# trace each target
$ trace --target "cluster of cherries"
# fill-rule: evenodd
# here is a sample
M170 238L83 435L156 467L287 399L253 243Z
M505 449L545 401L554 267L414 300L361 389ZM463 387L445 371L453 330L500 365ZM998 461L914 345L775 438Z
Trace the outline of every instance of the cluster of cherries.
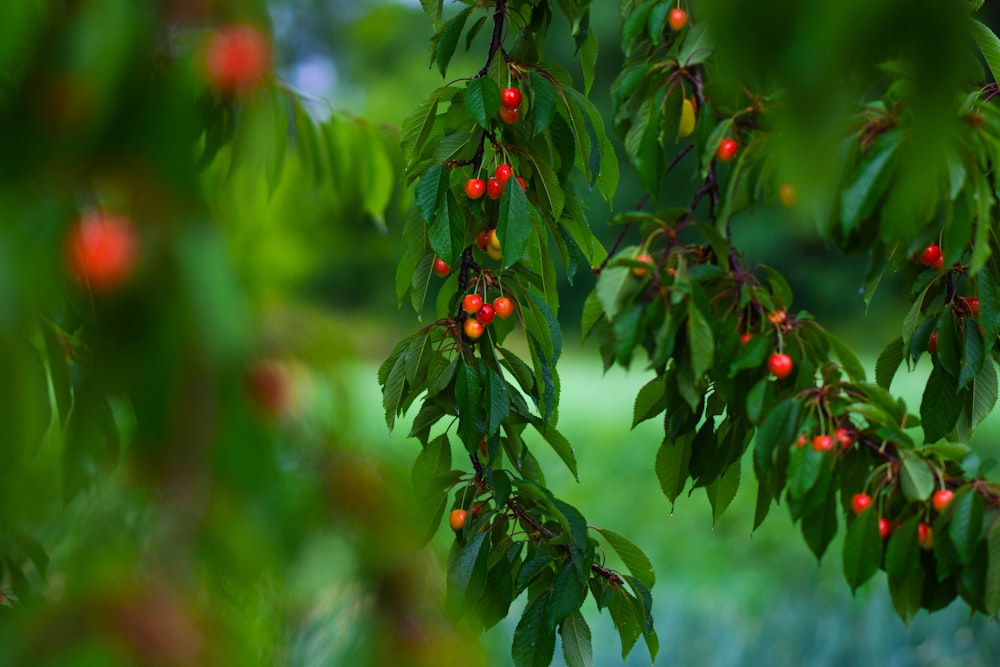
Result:
M945 507L954 497L954 492L946 488L941 488L931 496L931 503L934 509L939 513L943 511ZM918 527L918 544L925 550L933 549L933 530L926 522L919 522ZM873 499L866 493L859 493L852 496L851 505L852 511L858 516L873 504ZM878 521L879 536L883 539L888 537L892 530L892 526L886 518L880 517Z
M814 436L810 439L805 433L801 434L794 444L798 447L803 447L810 442L813 449L820 452L832 450L838 443L843 450L851 448L854 443L854 438L848 430L842 427L838 427L834 431L833 435L825 434L819 434Z
M467 316L463 324L463 330L469 338L475 340L481 337L485 332L486 327L490 325L496 315L505 320L511 315L514 307L513 302L509 297L503 296L497 297L492 304L486 303L480 295L471 292L463 297L461 305Z
M502 163L495 168L494 175L485 180L478 178L471 178L467 180L464 189L469 199L475 200L479 199L485 194L489 199L496 200L500 198L506 184L514 175L512 167L506 163ZM526 181L521 177L517 175L516 180L522 188L526 190Z

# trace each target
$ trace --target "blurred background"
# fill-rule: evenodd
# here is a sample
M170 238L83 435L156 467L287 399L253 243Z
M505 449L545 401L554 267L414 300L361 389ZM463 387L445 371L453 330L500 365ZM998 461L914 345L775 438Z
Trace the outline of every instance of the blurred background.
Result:
M0 452L8 459L0 464L0 665L209 664L355 665L360 664L507 665L518 611L481 637L471 636L442 611L443 563L452 535L443 528L425 549L408 511L409 471L420 445L407 439L408 419L386 431L375 370L398 340L419 326L411 310L396 306L394 278L407 195L400 188L399 124L413 106L444 82L429 64L427 44L433 32L417 0L81 1L12 0L0 8L0 358ZM624 533L650 555L657 570L654 615L662 646L657 665L1000 665L1000 631L958 603L931 616L923 612L906 628L894 614L882 574L852 597L840 571L838 541L818 565L785 514L776 510L752 537L753 470L729 511L715 526L700 491L671 507L659 490L652 463L663 433L654 421L629 431L634 395L649 377L641 368L602 374L599 355L575 333L593 277L585 271L562 289L562 320L566 333L560 427L577 449L580 483L539 447L552 492L581 508L590 523ZM888 276L867 311L862 298L867 259L843 255L777 203L736 218L734 239L752 261L776 267L790 279L796 303L858 349L871 373L881 347L897 335L907 305ZM206 91L197 56L212 27L247 21L273 33L278 95L237 104ZM112 294L82 290L66 269L63 242L82 210L116 210L133 220L142 246L133 280ZM592 3L600 50L592 98L610 119L609 85L621 68L618 2ZM598 665L620 664L620 646L611 622L586 604ZM617 235L609 206L594 195L590 223L609 247ZM486 46L482 37L452 60L451 77L478 71ZM1000 419L993 416L976 433L977 456L1000 454ZM919 366L892 386L915 410L928 368ZM558 18L546 56L580 74ZM623 180L612 210L630 210L643 194L622 157ZM687 202L692 182L681 167L670 179L664 200ZM268 121L283 121L294 141L268 133ZM644 646L637 645L625 664L650 664ZM307 118L318 128L315 135L300 130ZM980 18L998 26L989 5Z

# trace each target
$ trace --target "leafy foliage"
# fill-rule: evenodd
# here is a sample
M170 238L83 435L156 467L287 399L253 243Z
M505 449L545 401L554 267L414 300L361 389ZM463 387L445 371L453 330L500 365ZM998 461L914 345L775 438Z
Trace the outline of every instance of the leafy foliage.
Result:
M600 276L584 307L583 334L599 339L604 366L633 366L641 354L654 376L637 395L632 424L663 416L664 437L654 464L663 492L672 503L685 488L704 488L717 521L737 492L742 458L751 448L759 491L755 527L783 500L816 558L821 558L847 515L842 567L853 590L884 568L896 609L905 621L920 608L938 609L959 595L975 610L995 615L997 599L986 574L996 569L992 545L1000 488L963 467L966 439L995 405L1000 267L992 252L999 128L994 84L969 88L984 75L951 51L930 64L910 32L894 37L900 60L865 50L849 76L867 77L866 88L822 131L833 154L820 168L804 169L785 144L806 128L808 86L765 46L735 32L748 3L722 3L713 10L696 3L685 26L676 32L666 24L672 3L644 0L621 1L623 67L611 90L615 126L647 197L614 220L623 230L609 257L597 248L576 199L576 177L609 199L619 178L599 115L564 72L540 59L551 13L548 3L491 2L494 30L485 65L475 76L450 83L417 108L403 127L408 179L416 184L418 212L409 216L407 255L399 269L398 290L422 315L426 280L415 271L436 256L460 267L440 288L435 321L415 335L443 341L410 383L402 383L405 343L382 366L388 422L417 399L439 419L450 415L473 469L455 475L455 507L478 508L485 516L457 544L489 533L495 545L518 545L511 569L518 582L501 601L527 590L528 602L513 639L516 665L548 664L559 620L575 618L586 584L599 609L608 609L626 657L641 635L655 660L658 643L649 613L653 568L634 544L612 531L580 526L577 511L553 499L521 436L526 426L535 427L577 475L570 445L557 435L559 330L552 246L570 275L582 259ZM806 312L792 310L793 295L784 277L769 267L750 267L732 241L731 227L738 213L775 199L816 224L821 235L847 252L868 252L873 259L865 298L869 300L886 268L899 271L912 304L899 338L886 346L871 382L853 351ZM953 4L918 19L921 25L940 20L944 48L964 49L962 30L992 68L997 37L982 23L968 18L969 5ZM482 339L462 334L464 294L513 296L520 327L488 326ZM463 199L461 184L483 173L483 165L509 164L526 177L526 189L508 187L498 202ZM888 390L902 362L911 365L930 348L933 367L917 416ZM688 206L645 210L659 202L664 180L688 157L695 181ZM431 54L443 73L471 13L468 8L438 27ZM498 121L497 87L520 86L530 104L513 125ZM603 536L631 574L615 573L596 561L591 532ZM587 3L560 3L580 44ZM571 664L586 664L588 633L573 623ZM478 234L495 228L503 253L488 259ZM531 365L514 356L505 340L516 333L530 351ZM501 39L514 15L525 24L509 52ZM849 509L857 493L871 494L873 506L856 517ZM939 510L930 507L937 489L954 490L954 499ZM630 230L639 230L639 244L617 247ZM806 11L812 23L828 18L820 8ZM927 134L935 123L949 128L944 138ZM424 447L430 422L419 419ZM928 91L931 66L941 79ZM424 5L433 21L441 8ZM838 22L856 10L839 8ZM778 51L800 47L780 41Z

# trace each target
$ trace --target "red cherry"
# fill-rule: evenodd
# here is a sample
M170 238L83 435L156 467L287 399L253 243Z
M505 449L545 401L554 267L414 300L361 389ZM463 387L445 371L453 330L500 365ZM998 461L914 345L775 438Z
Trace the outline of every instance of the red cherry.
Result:
M927 345L927 350L930 354L934 354L937 349L937 331L933 331Z
M866 493L859 493L852 496L851 505L852 511L856 514L860 514L871 506L872 502L872 498Z
M978 297L970 297L965 300L971 312L971 316L974 318L978 318L980 310L980 305Z
M820 452L831 450L834 446L834 439L830 436L825 434L821 434L814 437L812 441L812 445L813 449Z
M929 550L933 549L934 543L933 531L931 527L925 523L922 522L918 524L918 542L921 549L925 550Z
M511 87L512 88L506 88L501 91L501 102L502 106L508 109L517 109L521 102L522 97L519 89Z
M931 268L938 270L942 269L943 265L943 257L939 257L938 259L934 261L931 265Z
M481 250L486 251L489 244L490 236L489 230L484 230L477 235L476 241L477 245Z
M770 323L776 326L778 326L786 322L787 318L787 315L785 311L779 309L768 314L767 318Z
M753 337L753 332L743 332L740 337L740 341L741 345L745 345L751 341Z
M470 339L475 340L481 337L485 331L485 325L480 321L474 317L466 319L463 324L463 330Z
M476 317L484 326L488 326L493 321L495 313L494 307L489 304L484 303L477 312Z
M919 257L919 261L926 266L932 266L937 262L942 259L942 252L940 247L935 244L930 244L922 251Z
M129 219L121 216L103 213L88 213L70 230L68 241L68 261L71 272L78 281L93 291L112 291L125 282L131 274L138 259L138 241L137 234Z
M519 176L515 178L517 182L523 190L526 190L526 180Z
M834 432L834 438L839 442L842 449L849 449L854 443L854 439L848 430L842 427L837 427Z
M501 105L498 114L502 121L508 124L514 124L518 120L519 114L519 108L510 109Z
M505 184L513 175L513 169L507 164L501 164L496 167L495 174L496 179L502 184Z
M271 68L271 44L269 38L257 28L247 25L236 25L219 29L210 38L205 48L204 59L205 73L210 84L221 93L229 94L249 89L263 81Z
M677 32L683 29L687 22L687 14L683 9L675 8L669 13L668 22L673 31Z
M738 151L738 144L733 138L723 138L720 142L716 150L716 159L721 162L731 161Z
M484 436L481 440L479 445L479 449L480 453L483 458L488 458L487 442L487 438Z
M469 178L466 182L464 187L466 195L473 200L481 198L486 192L487 187L486 183L483 179L475 178Z
M450 271L449 265L439 258L435 258L433 264L433 272L438 276L443 278L447 276Z
M512 314L514 306L513 301L509 298L505 296L502 296L495 299L493 304L494 313L502 319L506 319Z
M490 177L488 180L486 193L489 198L494 200L499 199L502 194L503 186L496 177Z
M483 304L483 298L477 294L466 294L462 300L462 307L465 312L471 315L479 311Z
M891 531L891 526L888 520L882 517L880 517L878 521L878 530L880 538L884 540L884 539L888 537Z
M954 492L949 489L940 489L933 494L932 499L932 505L936 511L941 512L947 504L951 501L954 496Z
M796 447L802 447L807 444L809 440L808 436L803 432L795 442Z
M782 353L774 353L769 357L768 364L769 371L779 379L783 379L790 375L794 367L791 357Z
M460 531L466 523L467 511L463 509L456 509L451 512L449 518L449 524L453 531Z

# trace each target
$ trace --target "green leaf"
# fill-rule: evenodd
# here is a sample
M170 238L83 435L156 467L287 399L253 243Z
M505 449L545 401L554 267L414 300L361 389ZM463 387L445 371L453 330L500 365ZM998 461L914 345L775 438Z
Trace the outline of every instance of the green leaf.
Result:
M638 42L637 37L643 32L647 30L650 14L658 3L652 0L647 0L643 5L629 12L622 26L621 39L621 48L627 56Z
M515 586L516 593L519 594L544 570L548 569L553 562L553 556L539 551L533 551L529 550L528 555L518 571Z
M920 609L925 577L924 570L917 569L906 577L901 579L889 578L889 589L895 610L906 625L913 618Z
M857 227L860 222L871 214L888 185L890 160L900 145L901 131L892 130L880 136L862 163L852 183L843 190L841 197L841 225L845 233L849 233Z
M394 146L390 149L386 134L365 125L363 135L364 145L362 149L367 156L361 176L361 197L364 211L368 214L382 232L386 232L385 214L391 202L398 176L398 171L392 160L390 150L395 151Z
M628 591L621 587L612 588L611 600L608 607L614 624L619 634L622 647L622 660L625 660L638 638L642 633L643 624L638 614L638 606L637 602Z
M453 55L466 22L473 10L471 6L460 12L450 20L443 24L434 38L432 45L434 59L442 76L445 76L448 65Z
M829 331L823 330L823 332L848 375L855 381L864 381L866 377L864 368L857 356L841 339Z
M990 527L987 539L988 551L988 561L986 583L984 594L984 605L989 616L995 617L1000 609L1000 522L994 521Z
M447 434L441 434L425 446L417 456L412 469L411 477L418 500L426 497L434 488L433 482L436 477L450 470L451 466L451 449Z
M849 525L844 539L843 550L843 566L845 577L853 592L860 586L869 580L878 570L882 559L883 543L878 531L878 513L871 508L856 517Z
M909 450L900 451L901 457L901 484L904 496L909 500L917 502L924 502L929 498L935 487L935 476L928 463L923 457Z
M685 434L673 440L665 438L658 451L655 463L655 469L662 491L672 504L682 491L689 476L689 465L692 453L692 444L694 437L694 431Z
M708 320L692 299L689 303L687 328L688 340L691 352L691 361L694 378L697 382L712 366L714 359L714 341L713 332Z
M536 134L540 133L547 129L554 116L557 102L557 91L555 85L546 77L532 69L529 74L529 79L532 95L531 115L534 124L533 129Z
M969 23L970 31L988 66L993 76L994 80L1000 80L1000 40L997 36L989 27L977 20L971 19Z
M662 375L654 378L641 388L636 397L633 416L632 429L642 422L652 418L659 414L666 408L665 381Z
M482 362L478 359L475 365L461 364L456 371L456 379L455 398L458 406L459 420L458 432L464 442L479 442L486 427L486 408L484 404L485 394L482 377L479 372L479 366Z
M532 182L532 187L542 211L546 213L554 220L558 220L562 214L565 206L565 194L559 182L558 177L546 160L540 159L532 152L522 154L522 165L526 161L534 175Z
M437 111L439 103L449 101L459 90L452 86L444 86L434 91L429 97L418 104L403 121L400 127L400 144L403 150L403 156L408 167L413 165L417 158L422 152L424 147L434 130L434 123L437 119Z
M759 481L765 484L770 491L772 496L779 497L782 489L772 474L775 462L775 453L782 447L788 448L797 437L800 402L795 400L786 399L773 408L759 428L756 437L754 459L758 476L764 475Z
M638 174L643 190L651 194L658 194L666 165L664 156L659 121L654 100L651 96L638 109L624 141L626 152Z
M739 487L741 472L741 466L739 460L729 465L724 472L705 488L713 510L713 526L717 524L719 520L734 498Z
M501 373L487 367L487 374L488 382L486 386L487 412L487 420L486 435L489 436L497 432L502 422L509 415L511 402L507 384Z
M957 386L960 390L965 388L979 375L986 360L986 352L982 334L972 321L966 321L964 343L962 347L961 363Z
M603 117L593 103L577 90L573 88L567 88L568 94L585 115L587 122L586 127L594 136L597 144L591 149L597 154L588 156L592 159L596 157L596 172L594 176L598 183L598 189L604 199L610 203L616 191L619 179L619 169L615 150L606 133Z
M885 568L891 582L895 580L899 581L904 579L914 572L920 569L920 550L918 542L917 525L921 518L917 515L913 515L897 528L890 536L886 553Z
M826 498L813 510L801 518L801 527L804 538L816 558L820 560L829 544L836 534L838 527L835 495L832 488Z
M478 532L465 541L455 541L449 554L447 566L447 581L449 606L457 612L475 602L482 594L485 588L489 551L488 532Z
M974 431L993 410L998 398L998 384L996 370L991 360L986 360L968 392L967 409L969 417L969 425L970 431Z
M565 464L577 481L579 481L577 463L574 450L569 442L555 427L551 421L538 420L535 424L536 428L546 441Z
M952 308L947 308L942 313L935 328L937 335L937 348L935 359L951 378L958 378L960 369L961 357L961 343L958 337L958 329Z
M515 667L548 667L552 660L554 654L555 640L555 633L547 622L547 608L550 595L549 591L544 591L528 601L523 613L515 629L512 646L512 656Z
M984 340L988 342L990 349L1000 335L1000 288L989 271L983 271L977 278L977 283L980 302L980 312L977 323L982 327Z
M531 223L531 207L524 191L513 180L510 187L505 187L500 202L500 208L496 231L502 249L503 267L507 268L516 262L521 256L533 231Z
M638 282L632 274L630 268L626 266L616 266L608 265L602 271L598 279L595 289L597 296L604 311L609 320L613 320L623 308L632 295L639 286Z
M608 543L621 559L631 574L647 588L652 588L655 583L655 573L652 563L639 547L623 536L611 530L597 528L596 530Z
M387 425L390 431L394 428L394 422L405 395L405 358L401 353L391 366L383 386L383 405Z
M955 427L962 408L962 398L958 394L954 379L942 370L940 365L935 364L924 391L920 408L920 415L926 443L932 443L944 437Z
M560 627L560 634L562 641L563 656L567 667L594 667L591 634L590 629L581 613L577 611L565 618Z
M431 167L419 180L415 190L415 203L423 218L428 224L433 225L439 208L443 200L443 195L448 187L448 174L446 165L439 163Z
M991 255L990 238L990 233L993 228L991 221L992 212L995 201L992 190L986 177L979 170L975 170L972 175L975 186L976 216L975 235L973 241L973 252L968 264L968 271L970 275L977 275Z
M420 3L425 13L434 26L436 27L440 20L443 2L443 0L420 0Z
M589 96L595 75L598 51L598 43L596 37L596 31L592 30L587 30L582 45L580 45L579 52L581 60L581 65L584 81L584 94Z
M792 498L801 499L805 497L817 482L823 467L829 465L828 457L822 452L818 451L808 444L801 446L796 446L792 449L787 472L788 478L788 491Z
M548 626L555 627L574 612L578 612L586 598L588 589L586 579L580 577L578 569L574 565L573 559L567 559L552 581L551 592L548 607Z
M949 504L950 518L948 530L960 562L964 565L969 565L972 561L979 545L983 521L983 497L972 488L966 488L955 496Z
M465 105L472 117L482 128L489 130L492 119L496 117L501 104L500 89L492 78L484 76L472 79L467 86L464 97Z
M904 348L903 339L900 337L895 339L887 345L880 354L876 363L875 375L877 384L885 389L889 389L893 378L904 358Z

